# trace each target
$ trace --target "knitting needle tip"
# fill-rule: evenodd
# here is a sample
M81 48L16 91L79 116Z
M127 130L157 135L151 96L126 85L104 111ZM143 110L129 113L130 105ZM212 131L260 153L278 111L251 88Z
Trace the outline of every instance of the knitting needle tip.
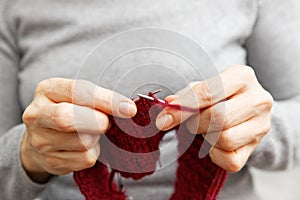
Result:
M143 94L137 94L137 96L144 98L149 100L154 101L154 98Z
M147 95L141 94L137 94L137 96L138 96L145 99L152 101L156 100L152 97ZM156 99L160 102L163 103L165 103L165 101L160 99Z
M149 100L154 101L154 98L146 95L141 94L137 94L138 97L141 97ZM158 89L152 92L153 95L158 93L162 91L162 89ZM140 98L135 98L131 100L135 101L133 102L135 102Z
M158 89L153 92L152 93L152 94L156 94L162 91L162 89Z

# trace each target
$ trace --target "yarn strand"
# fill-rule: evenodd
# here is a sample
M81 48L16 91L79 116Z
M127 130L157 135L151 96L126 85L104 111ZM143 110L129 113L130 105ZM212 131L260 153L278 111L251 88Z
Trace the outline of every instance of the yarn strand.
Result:
M163 101L163 102L156 97L152 92L148 92L150 93L148 95L153 98L153 101L158 105L160 105L166 108L169 108L182 111L194 113L199 113L200 111L200 109L198 108L193 108L185 106L183 106L179 104L171 104L166 100Z

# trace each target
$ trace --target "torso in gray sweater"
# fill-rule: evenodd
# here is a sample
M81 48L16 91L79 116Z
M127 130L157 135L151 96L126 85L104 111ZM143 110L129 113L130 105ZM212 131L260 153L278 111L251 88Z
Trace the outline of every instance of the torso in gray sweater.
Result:
M21 165L19 155L19 148L24 130L24 126L20 119L21 113L32 100L35 88L39 81L52 77L75 78L78 67L91 49L100 42L112 35L130 29L140 27L158 27L170 29L187 35L203 47L212 59L219 70L237 64L244 64L251 65L255 70L259 80L266 90L271 92L275 100L274 107L272 111L272 127L270 131L248 161L247 165L241 172L230 175L219 197L221 199L256 199L249 171L249 166L270 170L285 169L300 162L300 142L299 131L296 130L299 119L297 115L300 111L300 103L299 99L300 45L299 35L300 31L300 4L298 0L267 0L263 1L253 0L193 0L189 1L179 0L142 0L123 1L107 0L96 1L68 0L29 0L25 1L11 0L1 0L0 5L0 108L0 144L1 148L0 161L0 199L32 199L38 197L45 199L83 199L72 179L71 175L62 176L54 179L45 185L36 184L28 178ZM128 180L124 182L129 194L135 199L167 199L173 191L176 163L173 164L138 182ZM95 71L85 71L84 75L85 79L95 81Z

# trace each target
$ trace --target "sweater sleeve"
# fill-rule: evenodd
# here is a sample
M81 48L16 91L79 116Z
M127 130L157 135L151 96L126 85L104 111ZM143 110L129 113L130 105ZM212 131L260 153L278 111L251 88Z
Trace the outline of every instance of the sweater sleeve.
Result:
M288 0L284 1L278 0L262 0L259 5L259 9L257 21L252 34L248 40L246 46L248 53L248 63L255 69L258 79L265 89L269 91L274 98L274 104L271 115L272 119L272 124L271 129L254 152L248 161L248 165L267 170L280 170L289 168L300 164L300 133L299 128L300 116L300 55L300 1L296 0Z
M12 27L9 26L7 22L9 17L9 5L4 1L0 1L0 148L0 194L0 199L10 200L19 199L33 199L38 196L49 183L43 185L35 183L28 177L22 166L20 158L20 145L25 128L24 124L21 123L21 114L22 114L18 99L18 66L20 55L16 44L15 33Z

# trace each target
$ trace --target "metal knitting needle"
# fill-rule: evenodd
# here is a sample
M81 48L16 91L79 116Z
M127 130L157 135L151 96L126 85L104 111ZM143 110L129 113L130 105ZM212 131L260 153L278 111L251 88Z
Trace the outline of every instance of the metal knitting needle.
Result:
M137 94L137 96L144 98L149 100L154 101L154 98L147 95L141 94ZM166 103L164 100L158 99L157 100L162 103Z
M124 185L123 184L122 178L119 172L116 173L118 182L119 192L122 192L123 190Z
M152 93L152 94L156 94L162 91L162 89L158 89L153 92Z
M155 99L152 97L147 95L141 94L137 94L137 96L138 96L145 99L152 101L153 101L157 100L158 102L168 106L175 109L187 112L198 113L200 112L199 108L195 108L184 106L177 104L170 104L164 100L156 98Z
M146 95L141 94L137 94L137 96L139 97L132 100L135 102L140 99L138 98L140 97L145 96L142 98L145 98L149 100L153 100L152 101L155 99L151 97ZM152 94L156 94L162 91L162 89L158 89L153 92L152 93ZM151 98L153 99L148 99Z

